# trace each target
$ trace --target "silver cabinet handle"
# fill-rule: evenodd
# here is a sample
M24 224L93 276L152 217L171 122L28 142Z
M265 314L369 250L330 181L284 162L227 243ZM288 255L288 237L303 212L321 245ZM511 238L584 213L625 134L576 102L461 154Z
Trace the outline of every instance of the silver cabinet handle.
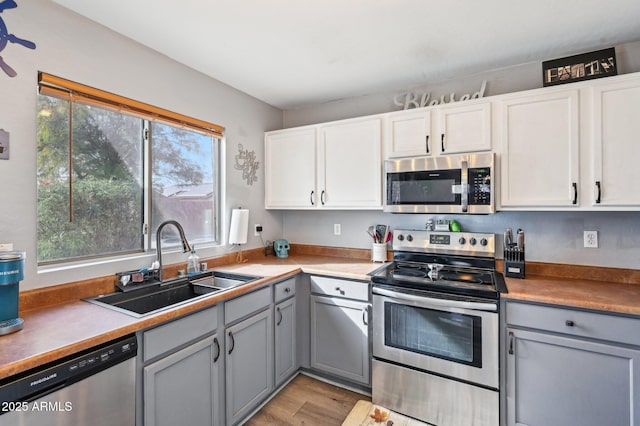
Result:
M279 326L281 323L283 319L283 316L281 311L279 307L276 309L278 314L279 314L279 320L277 322L276 326Z
M363 323L364 325L368 325L368 307L364 307L363 310Z
M291 291L292 290L288 287L287 286L284 290L285 293L290 293Z
M325 205L325 198L324 200L325 194L325 190L322 190L321 193L321 198L320 196L321 202L322 203L320 204Z
M514 334L513 332L509 332L509 346L508 353L509 355L513 355L514 353Z
M315 191L313 189L310 194L310 203L313 207L315 205L314 200L314 195Z

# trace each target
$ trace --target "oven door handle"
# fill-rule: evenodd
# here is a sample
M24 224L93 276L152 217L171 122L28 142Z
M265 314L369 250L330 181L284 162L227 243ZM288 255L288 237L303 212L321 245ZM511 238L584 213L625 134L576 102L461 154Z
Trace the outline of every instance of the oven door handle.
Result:
M497 304L493 303L468 302L453 300L447 300L432 298L424 296L416 296L405 293L391 291L375 287L371 291L376 294L393 298L400 300L415 302L426 305L430 305L436 307L444 307L477 310L482 311L497 312Z

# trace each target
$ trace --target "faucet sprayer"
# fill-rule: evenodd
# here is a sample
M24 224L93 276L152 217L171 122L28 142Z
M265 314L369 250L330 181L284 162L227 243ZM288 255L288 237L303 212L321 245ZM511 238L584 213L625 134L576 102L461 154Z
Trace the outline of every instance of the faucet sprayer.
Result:
M159 269L158 276L161 283L163 279L162 266L161 232L165 226L171 224L175 226L179 233L181 240L184 254L191 251L191 247L187 240L185 236L184 230L180 223L175 220L168 220L161 223L158 227L156 233L156 250L157 260L159 264Z

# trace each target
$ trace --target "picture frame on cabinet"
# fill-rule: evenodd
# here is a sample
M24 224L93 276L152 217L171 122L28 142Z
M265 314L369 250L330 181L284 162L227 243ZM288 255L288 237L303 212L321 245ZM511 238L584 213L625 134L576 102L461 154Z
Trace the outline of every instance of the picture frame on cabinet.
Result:
M543 87L550 86L617 75L617 66L615 52L615 48L609 48L567 57L542 62L543 80Z

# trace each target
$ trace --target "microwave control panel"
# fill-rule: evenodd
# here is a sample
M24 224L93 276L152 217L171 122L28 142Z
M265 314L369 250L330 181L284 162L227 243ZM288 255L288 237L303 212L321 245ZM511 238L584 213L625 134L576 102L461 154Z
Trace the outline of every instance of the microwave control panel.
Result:
M488 166L482 168L469 168L468 173L469 190L468 197L468 201L470 205L491 205L491 170Z

